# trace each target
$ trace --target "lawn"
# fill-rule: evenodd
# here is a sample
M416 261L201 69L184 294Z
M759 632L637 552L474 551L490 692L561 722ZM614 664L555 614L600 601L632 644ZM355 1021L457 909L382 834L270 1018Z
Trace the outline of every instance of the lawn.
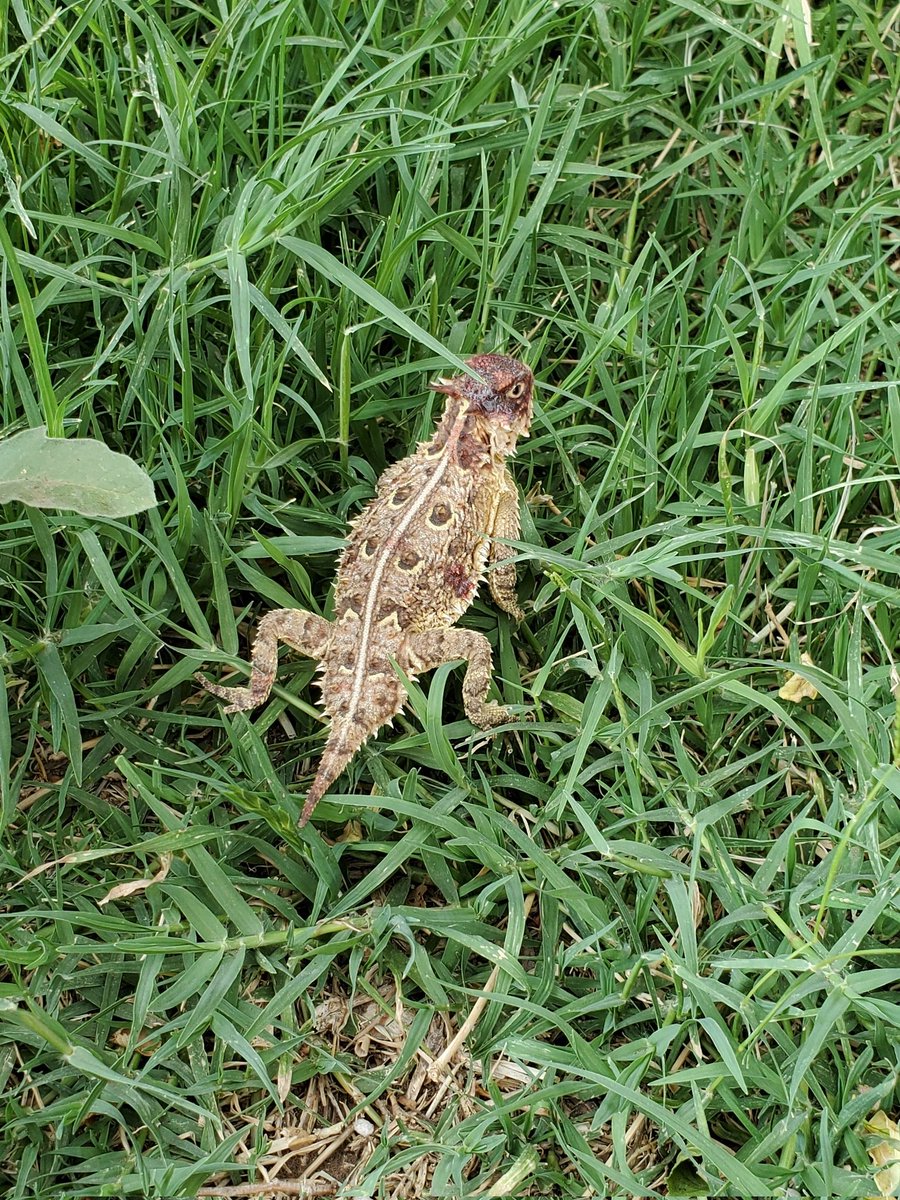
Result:
M2 6L0 119L2 428L99 438L152 474L159 506L132 518L106 521L8 503L0 508L0 1186L8 1200L313 1195L356 1197L877 1196L891 1192L871 1153L900 1114L900 674L900 9L889 0L720 0L417 0L285 0L183 4L142 0L22 0ZM536 420L512 467L522 498L518 627L483 594L462 621L491 639L500 696L536 719L492 738L464 719L458 664L420 678L406 713L361 751L303 831L295 825L325 737L309 661L285 651L271 701L251 715L226 716L192 675L243 683L253 629L266 609L291 604L329 615L336 550L383 469L430 432L441 405L427 382L479 350L523 357L537 375Z

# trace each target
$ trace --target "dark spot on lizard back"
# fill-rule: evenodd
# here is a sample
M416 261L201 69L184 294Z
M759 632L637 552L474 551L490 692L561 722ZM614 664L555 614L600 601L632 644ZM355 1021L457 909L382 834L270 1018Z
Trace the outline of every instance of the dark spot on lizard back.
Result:
M413 494L413 487L406 485L397 489L390 497L390 503L392 507L400 507L406 503Z
M414 550L405 550L399 557L397 561L400 568L405 571L410 571L416 568L422 561L422 555Z

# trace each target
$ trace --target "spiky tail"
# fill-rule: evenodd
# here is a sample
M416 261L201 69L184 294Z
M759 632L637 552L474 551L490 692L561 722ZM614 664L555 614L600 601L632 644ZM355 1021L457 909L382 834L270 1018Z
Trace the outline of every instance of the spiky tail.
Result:
M310 787L299 822L299 828L306 825L319 801L331 785L342 773L353 755L369 735L360 726L337 717L333 721L316 775Z

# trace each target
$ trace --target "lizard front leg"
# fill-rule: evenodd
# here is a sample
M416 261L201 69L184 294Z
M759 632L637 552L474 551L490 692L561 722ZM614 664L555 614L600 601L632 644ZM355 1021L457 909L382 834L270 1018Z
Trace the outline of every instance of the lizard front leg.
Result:
M231 688L211 683L198 674L194 677L207 691L229 702L224 711L229 713L251 709L266 701L276 677L279 642L284 642L305 656L322 662L332 630L331 622L317 615L300 609L279 609L268 612L260 622L251 653L251 673L248 687Z
M518 602L516 591L516 569L513 563L503 562L516 554L515 550L493 539L500 538L513 540L518 539L520 532L519 507L518 493L508 473L504 472L504 483L494 515L493 526L490 532L491 540L488 553L488 562L500 564L488 573L487 580L490 591L497 605L519 622L525 616Z
M490 644L484 635L467 629L447 628L417 633L412 636L409 645L409 666L414 674L425 672L445 663L461 659L466 660L467 666L462 689L466 715L473 724L483 729L521 719L503 705L487 701L487 696L492 676L492 657Z

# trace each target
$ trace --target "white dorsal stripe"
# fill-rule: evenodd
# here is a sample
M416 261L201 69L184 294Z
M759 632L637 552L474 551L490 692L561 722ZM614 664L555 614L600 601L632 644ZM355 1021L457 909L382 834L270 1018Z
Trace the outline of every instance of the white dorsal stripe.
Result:
M451 445L456 441L468 411L468 404L462 403L444 446L444 452L431 478L427 480L420 494L410 505L391 535L377 553L361 625L355 674L346 719L353 720L365 681L373 620L382 578L388 565L393 559L396 546L408 528L436 490L449 464Z

